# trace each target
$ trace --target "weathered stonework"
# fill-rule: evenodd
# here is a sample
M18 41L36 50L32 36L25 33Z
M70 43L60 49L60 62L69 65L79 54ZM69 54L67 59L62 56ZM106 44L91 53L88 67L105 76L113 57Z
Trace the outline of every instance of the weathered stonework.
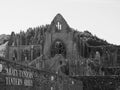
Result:
M14 63L18 62L24 66L29 67L29 66L35 69L37 73L40 71L39 75L36 79L39 83L35 82L37 83L34 85L38 85L39 89L46 90L48 88L52 90L74 90L72 89L79 90L108 90L108 89L105 88L112 88L110 89L109 90L113 90L114 86L119 88L119 83L115 82L120 82L119 78L120 72L120 47L118 46L111 45L94 36L89 32L88 31L80 32L77 31L71 28L60 14L57 14L47 29L45 30L40 29L41 30L43 30L41 32L38 30L39 28L28 31L27 35L23 32L21 32L21 35L18 34L16 39L14 33L11 35L13 39L12 38L10 44L7 48L6 58L13 61L11 62L12 64L14 60ZM39 81L41 77L41 79L42 79L46 78L48 87L44 87L44 85L40 86L39 87L41 82L45 84L45 86L46 86L45 82ZM55 80L54 87L50 86L50 82L48 85L48 81L52 82L53 84L53 77ZM58 75L57 80L55 79L56 77L50 75L53 75L51 74ZM26 37L28 40L25 41ZM34 33L38 33L39 34L34 34ZM36 74L35 72L35 76L36 78Z
M49 29L46 33L44 48L44 55L52 59L53 58L55 57L51 57L51 51L53 48L52 49L52 44L58 40L59 42L59 40L65 45L66 57L63 58L66 59L67 59L67 63L69 63L69 66L72 61L73 61L73 62L77 60L78 58L79 60L79 57L77 49L77 44L74 40L73 42L74 38L74 32L69 26L64 19L60 14L57 14L53 21L52 21ZM58 22L62 25L61 26L60 30L58 29L56 25ZM52 60L49 62L53 62ZM56 60L60 61L57 59L56 59Z
M9 50L9 57L8 57L11 61L13 58L15 62L16 61L24 63L24 64L33 66L41 70L47 70L56 73L68 75L79 75L83 76L87 74L87 70L86 68L87 66L86 59L84 59L84 56L88 56L87 50L87 48L85 51L85 47L86 43L80 36L80 33L77 32L71 28L70 27L65 20L62 15L58 14L57 14L51 23L48 29L44 34L46 34L42 37L44 37L43 41L44 41L42 44L38 45L28 45L10 46L8 52ZM39 48L36 48L37 47ZM40 55L37 55L38 54Z
M105 43L107 42L102 41L96 37L91 34L91 33L87 31L83 32L79 32L71 28L65 20L61 14L57 14L47 29L40 32L39 38L38 38L40 43L36 45L37 44L28 44L33 42L35 41L30 42L30 41L27 36L28 41L24 42L26 38L24 37L25 33L21 32L22 38L24 38L22 42L20 35L15 36L18 37L20 38L15 38L18 40L16 41L14 41L15 37L14 39L15 34L13 32L12 36L13 40L11 40L11 46L8 47L7 53L8 53L7 57L9 60L13 60L17 62L20 62L26 65L30 65L35 67L41 70L47 70L53 72L58 72L69 75L74 76L82 76L99 75L103 75L103 73L107 74L109 72L103 71L106 70L102 68L114 67L119 66L120 62L120 51L119 47L108 44ZM16 44L14 43L18 41L21 42ZM38 37L36 33L36 36L35 34L34 38ZM29 36L28 32L27 34L27 35ZM24 44L27 43L28 45ZM32 38L33 39L33 35ZM98 57L97 55L98 53Z

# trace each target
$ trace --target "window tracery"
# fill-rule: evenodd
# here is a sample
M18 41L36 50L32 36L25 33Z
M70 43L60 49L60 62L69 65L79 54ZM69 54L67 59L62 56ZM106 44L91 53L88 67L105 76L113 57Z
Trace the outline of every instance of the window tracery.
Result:
M61 30L61 26L60 22L57 22L56 26L58 30Z
M53 58L56 54L60 54L64 56L65 58L66 56L66 49L64 44L60 41L55 41L57 42L53 43L51 50L51 55Z

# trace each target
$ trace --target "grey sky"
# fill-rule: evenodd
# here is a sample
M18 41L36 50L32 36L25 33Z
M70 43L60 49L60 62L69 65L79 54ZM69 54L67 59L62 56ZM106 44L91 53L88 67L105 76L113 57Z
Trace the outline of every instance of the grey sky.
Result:
M50 24L52 20L57 13L61 13L71 27L81 31L87 30L101 38L107 40L108 42L120 45L120 39L119 41L120 35L120 0L0 0L0 34L10 34L12 30L13 31L17 33L21 31L19 30L24 30L25 32L27 28L32 27L36 27L41 25Z

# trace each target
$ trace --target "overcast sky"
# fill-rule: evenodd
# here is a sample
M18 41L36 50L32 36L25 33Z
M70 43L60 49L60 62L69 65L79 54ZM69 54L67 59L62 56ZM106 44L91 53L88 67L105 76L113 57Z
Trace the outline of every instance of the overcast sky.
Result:
M13 31L16 33L20 32L20 30L26 31L27 28L32 27L36 27L41 25L50 24L52 20L55 16L57 13L61 13L65 19L71 27L80 31L88 30L89 31L94 35L96 35L101 38L106 40L111 43L120 45L120 0L0 0L0 34L10 34L12 30Z

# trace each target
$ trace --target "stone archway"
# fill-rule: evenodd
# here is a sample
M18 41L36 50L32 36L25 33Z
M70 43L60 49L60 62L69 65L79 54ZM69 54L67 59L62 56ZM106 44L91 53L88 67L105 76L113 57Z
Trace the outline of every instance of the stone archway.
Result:
M57 54L61 54L65 59L66 57L66 47L64 43L60 40L55 40L52 45L51 48L51 57L53 57Z

